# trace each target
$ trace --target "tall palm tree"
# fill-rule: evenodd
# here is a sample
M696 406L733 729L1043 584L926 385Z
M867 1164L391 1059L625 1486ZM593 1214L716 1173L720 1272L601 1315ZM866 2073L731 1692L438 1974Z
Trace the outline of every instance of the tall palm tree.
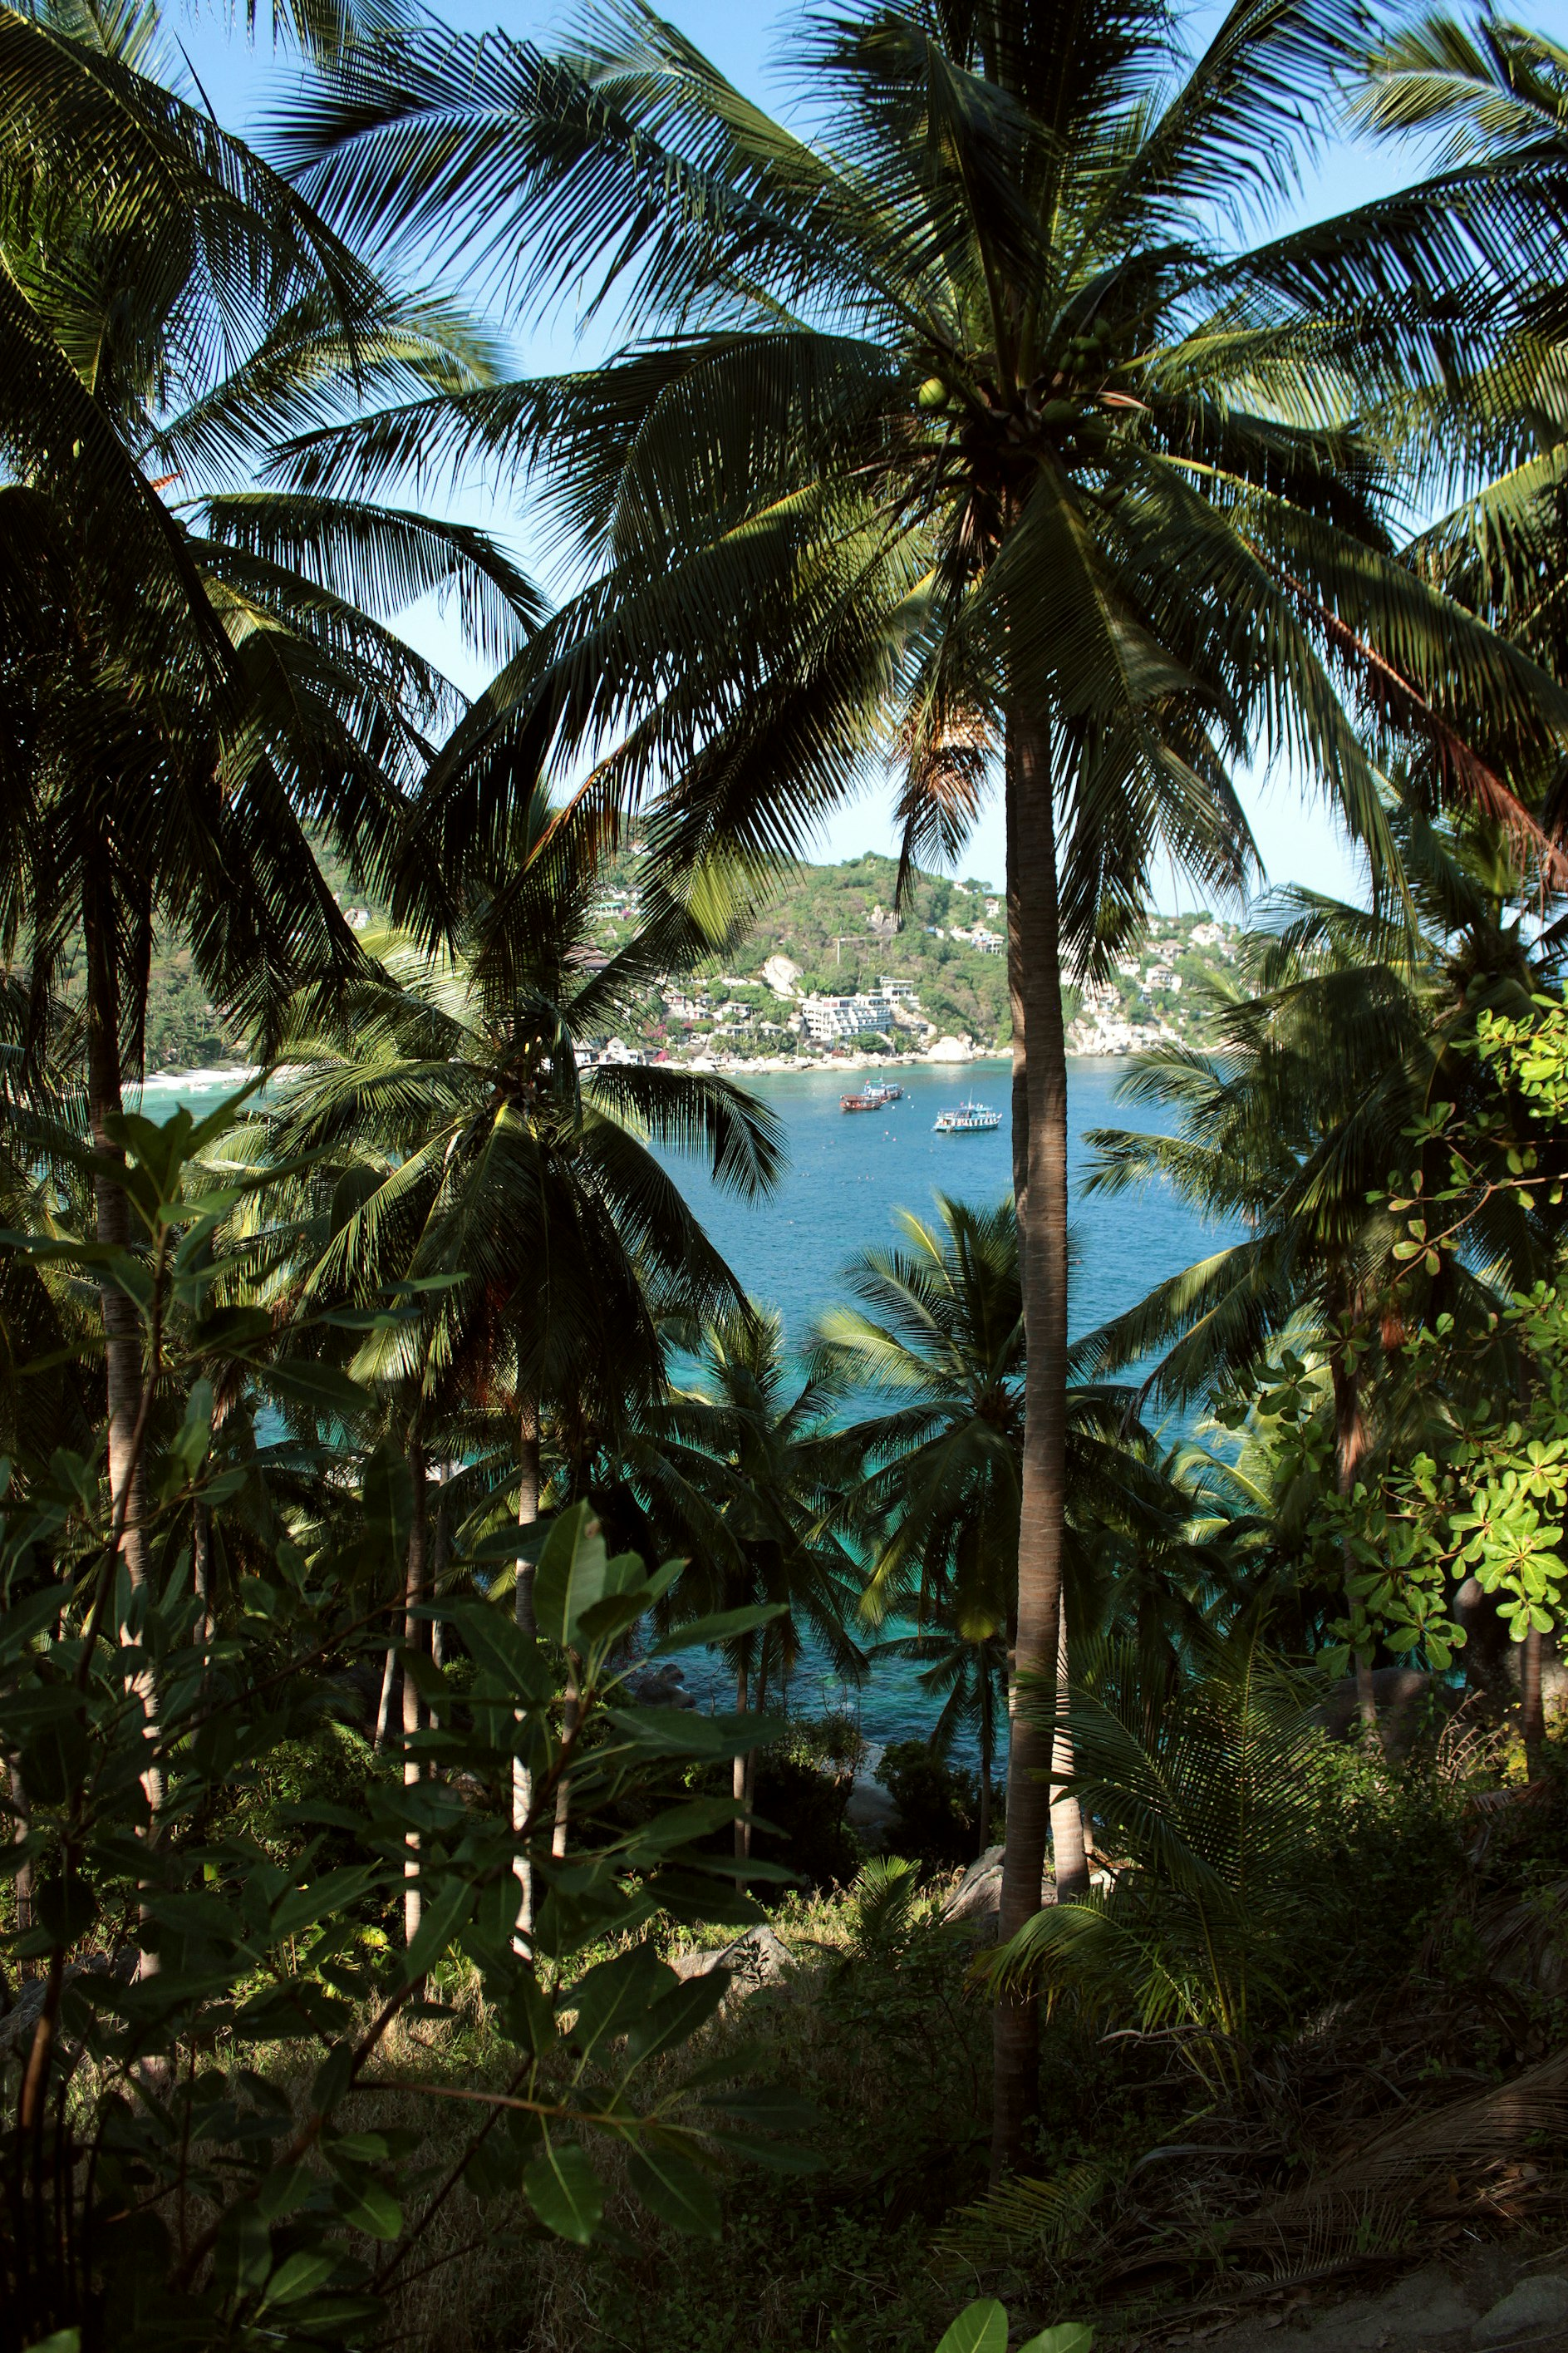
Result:
M313 853L318 833L372 872L384 857L432 727L455 718L460 698L389 626L389 617L427 592L456 594L478 645L497 656L517 644L540 608L525 580L484 533L365 499L318 499L265 483L269 460L293 429L355 414L368 399L471 389L490 373L485 347L440 307L394 300L302 200L195 102L174 94L154 11L128 0L99 11L63 1L0 19L0 607L9 626L0 659L0 926L26 942L37 1006L79 942L85 975L87 1107L98 1153L100 1240L123 1246L128 1234L113 1134L125 1073L140 1068L154 932L183 930L211 994L268 1041L284 996L310 976L328 983L356 966L358 949ZM118 1495L140 1377L139 1320L128 1292L104 1282L110 1481ZM141 1508L130 1510L123 1545L133 1585L146 1574Z
M1226 229L1286 189L1315 107L1360 59L1361 18L1319 0L1235 0L1195 59L1163 0L856 0L804 19L792 51L809 110L809 136L771 119L649 7L626 0L597 9L572 54L551 58L500 36L415 35L357 56L292 110L278 150L334 218L422 239L439 232L543 301L570 286L624 322L627 346L607 364L467 403L445 430L455 453L488 445L537 467L597 578L497 681L432 775L425 810L432 841L457 842L484 823L498 776L536 761L584 714L615 741L597 778L606 797L660 796L647 838L667 865L797 848L826 807L898 764L908 856L960 843L993 767L1005 797L1028 1392L1019 1547L1019 1662L1038 1673L1055 1662L1065 1517L1067 1143L1061 964L1094 965L1137 914L1162 852L1217 888L1237 884L1251 853L1226 763L1259 740L1310 767L1384 871L1393 859L1371 759L1341 693L1431 747L1444 786L1510 797L1461 738L1467 713L1483 711L1496 743L1534 749L1568 718L1563 692L1395 557L1391 480L1355 421L1383 403L1438 394L1505 309L1478 280L1547 246L1551 222L1503 199L1457 214L1447 182L1242 249ZM1012 1746L1002 1927L1010 1935L1039 1903L1047 1755L1031 1723ZM417 404L395 421L316 436L296 454L301 481L363 480L400 463L426 429ZM1036 2014L1027 2003L997 2010L995 2158L1012 2160L1035 2084ZM1444 298L1431 332L1421 317L1426 288Z
M938 1195L932 1221L900 1211L901 1250L862 1252L845 1271L853 1303L828 1310L817 1323L817 1365L837 1386L872 1407L843 1430L841 1522L869 1558L861 1614L880 1625L891 1614L914 1617L915 1632L880 1644L880 1652L927 1661L926 1688L951 1695L932 1737L943 1737L959 1713L973 1714L987 1769L996 1726L989 1695L998 1658L1010 1736L1016 1722L1017 1684L1007 1670L1016 1644L1017 1530L1023 1482L1025 1356L1017 1222L1011 1199L985 1210ZM1068 1391L1064 1611L1055 1673L1065 1702L1068 1668L1068 1621L1078 1634L1113 1614L1107 1585L1156 1588L1159 1556L1186 1519L1187 1504L1152 1463L1127 1391L1079 1382ZM1065 1788L1072 1770L1065 1714L1052 1742L1051 1848L1058 1894L1076 1895L1088 1873L1081 1813ZM982 1792L983 1829L988 1829L988 1787Z
M835 1498L831 1482L839 1453L832 1427L835 1385L813 1368L799 1376L791 1366L778 1314L748 1301L708 1320L696 1334L689 1368L680 1368L659 1408L645 1417L626 1455L626 1468L663 1545L690 1556L679 1590L682 1614L701 1616L761 1607L776 1610L770 1623L737 1634L721 1644L735 1682L738 1710L764 1707L770 1689L783 1697L810 1638L843 1678L858 1682L866 1663L849 1631L861 1586L853 1556L829 1525ZM755 1750L733 1759L736 1855L749 1855Z
M1024 1431L1024 1335L1016 1225L1010 1200L985 1210L938 1195L932 1220L898 1211L901 1249L862 1251L844 1271L852 1302L826 1310L816 1324L817 1363L839 1386L876 1398L881 1409L849 1424L844 1451L861 1474L845 1499L844 1516L871 1545L862 1614L873 1623L910 1611L921 1624L942 1616L980 1639L1016 1628L1013 1597Z
M414 1312L370 1339L355 1369L408 1389L415 1447L420 1413L505 1408L512 1419L517 1520L527 1527L541 1503L540 1427L546 1403L593 1398L602 1424L657 1399L664 1373L663 1319L672 1307L697 1317L741 1301L739 1288L655 1147L702 1152L718 1186L754 1196L774 1182L781 1153L773 1116L726 1079L672 1068L577 1063L658 972L712 944L668 910L601 965L587 956L598 828L538 797L507 840L492 888L475 878L457 951L373 939L377 967L342 994L327 1018L308 999L284 1048L299 1069L272 1123L275 1151L303 1159L310 1229L304 1294L365 1301L401 1294ZM522 1541L514 1587L518 1622L531 1631L531 1553ZM521 1761L513 1801L521 1827L531 1799ZM530 1910L531 1883L520 1860L521 1913Z

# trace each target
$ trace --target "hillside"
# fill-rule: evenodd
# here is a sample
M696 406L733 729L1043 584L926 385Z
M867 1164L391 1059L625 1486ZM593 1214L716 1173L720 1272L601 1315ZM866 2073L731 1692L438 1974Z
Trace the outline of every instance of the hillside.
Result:
M724 955L689 977L672 978L625 1045L637 1050L719 1055L741 1060L787 1054L826 1055L836 1049L917 1050L943 1037L966 1040L979 1052L1005 1050L1010 1036L1002 901L984 879L921 875L901 920L891 913L898 871L893 859L869 855L839 865L803 867L782 878L776 894ZM1152 920L1142 953L1126 957L1112 981L1067 995L1073 1050L1124 1053L1166 1034L1188 1035L1194 985L1223 969L1235 955L1236 927L1195 913ZM596 929L597 944L606 952L630 934L637 917L637 859L634 852L609 871Z
M777 892L721 957L649 993L641 1018L622 1026L622 1044L637 1054L705 1055L740 1061L842 1051L917 1051L946 1037L966 1041L978 1052L1005 1050L1010 1038L1002 900L987 880L921 874L900 920L892 912L898 868L892 859L870 855L837 865L806 865L781 877ZM1164 1034L1189 1035L1194 986L1233 957L1237 929L1195 913L1152 920L1142 953L1128 956L1112 982L1066 993L1073 1051L1131 1051ZM213 1005L193 973L187 947L163 946L153 959L148 1016L147 1067L166 1070L245 1059L245 1038ZM594 928L595 944L605 954L632 934L638 918L638 857L634 851L607 868ZM330 859L327 877L348 911L381 912ZM833 1034L811 1036L811 1020Z

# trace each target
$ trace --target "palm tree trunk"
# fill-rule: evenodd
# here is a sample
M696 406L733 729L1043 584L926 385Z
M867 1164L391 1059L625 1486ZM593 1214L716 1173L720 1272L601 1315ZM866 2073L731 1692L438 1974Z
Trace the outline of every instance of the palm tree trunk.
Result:
M444 1472L435 1479L436 1499L432 1532L428 1589L430 1600L438 1602L448 1565L450 1535L448 1506ZM445 1623L439 1618L430 1620L428 1640L432 1663L439 1670L446 1662ZM441 1729L441 1721L433 1705L427 1712L432 1728Z
M193 1588L199 1608L198 1636L203 1660L202 1681L204 1690L209 1678L211 1647L216 1629L212 1599L213 1548L211 1506L199 1501L193 1505Z
M1024 942L1019 870L1019 829L1016 780L1016 761L1009 754L1005 763L1005 832L1007 981L1011 1023L1011 1156L1020 1263L1024 1246L1028 1171L1028 1120L1026 1030L1024 981Z
M83 895L83 920L86 952L88 1113L96 1153L104 1160L123 1165L123 1152L110 1137L107 1124L123 1111L116 913L106 855L89 860ZM131 1295L108 1280L100 1289L100 1311L104 1328L110 1506L117 1511L128 1486L131 1490L120 1552L132 1593L145 1586L148 1565L144 1472L131 1460L143 1376L142 1322ZM98 1175L94 1186L98 1242L121 1249L130 1241L129 1205L124 1190L107 1175Z
M1365 1445L1365 1424L1361 1409L1359 1374L1347 1360L1342 1345L1335 1345L1330 1354L1335 1415L1335 1461L1337 1491L1342 1498L1352 1494ZM1364 1738L1378 1739L1380 1731L1371 1663L1356 1655L1354 1662L1357 1709ZM1342 1547L1346 1587L1354 1572L1353 1555L1347 1538ZM1350 1595L1347 1588L1346 1604L1350 1609Z
M132 1608L148 1585L149 1563L145 1463L137 1457L134 1436L144 1379L142 1334L139 1312L129 1293L107 1279L99 1291L104 1339L110 1515L123 1518L116 1567L125 1574L127 1599ZM109 1124L123 1112L116 906L106 847L100 842L86 860L82 907L86 967L88 1113L95 1150L104 1159L123 1165L124 1154L109 1134ZM121 1250L131 1242L129 1201L123 1188L108 1175L94 1175L97 1240ZM141 1709L145 1738L154 1740L158 1726L158 1693L153 1671L143 1665L129 1677L129 1687ZM149 1844L156 1840L166 1797L166 1776L161 1764L151 1763L141 1776L151 1818L143 1836ZM157 1975L159 1957L143 1942L138 1959L138 1977ZM119 1627L121 1647L130 1647L135 1632L128 1611Z
M14 1874L15 1926L19 1935L29 1931L34 1924L33 1888L33 1871L30 1863L23 1862ZM20 1770L13 1760L9 1768L11 1800L16 1818L15 1842L19 1845L25 1842L29 1833L31 1818L29 1802Z
M532 1776L525 1757L520 1753L512 1761L511 1826L514 1842L514 1872L519 1883L519 1899L513 1942L520 1954L531 1954L535 1915L533 1876L527 1844L529 1819L532 1810ZM532 1527L538 1521L540 1495L540 1452L537 1401L525 1399L520 1414L518 1522L521 1528ZM530 1635L538 1634L533 1600L534 1565L519 1556L515 1572L515 1617L518 1629ZM520 1736L526 1718L520 1709L516 1720Z
M1050 1799L1051 1839L1056 1899L1059 1902L1078 1901L1088 1891L1089 1878L1086 1835L1080 1805L1076 1796L1066 1792L1065 1786L1070 1780L1075 1764L1069 1718L1070 1672L1066 1607L1058 1609L1058 1630L1056 1715L1052 1750Z
M1521 1662L1521 1725L1528 1771L1533 1779L1541 1770L1544 1743L1544 1717L1542 1672L1543 1638L1540 1630L1532 1627L1523 1640Z
M980 1712L981 1780L978 1816L978 1854L983 1856L990 1844L993 1759L994 1744L994 1703L990 1664L983 1648L978 1653L980 1675L979 1703Z
M384 1653L383 1678L373 1746L373 1753L381 1754L386 1746L390 1728L392 1702L396 1681L396 1646L389 1643Z
M1047 729L1025 721L1016 704L1007 726L1008 907L1016 911L1016 979L1021 1024L1015 1024L1015 1073L1022 1060L1026 1134L1017 1206L1026 1347L1026 1409L1018 1554L1016 1672L1041 1691L1054 1688L1058 1645L1065 1497L1068 1218L1066 1059L1060 976L1053 786ZM1009 1749L1006 1827L999 1922L1001 1939L1011 1937L1039 1908L1048 1831L1052 1730L1035 1709L1021 1706L1015 1715ZM994 2014L993 2175L1015 2165L1038 2093L1038 2016L1034 2000L1019 1994L1000 2000Z
M552 1838L552 1854L554 1859L563 1858L567 1852L571 1799L571 1775L563 1772L557 1785L554 1819ZM575 1731L579 1710L578 1693L574 1675L569 1667L563 1712L563 1741L567 1742Z
M737 1859L749 1861L751 1846L750 1825L746 1811L748 1790L748 1757L746 1753L737 1753L732 1759L732 1797L736 1810L734 1820L734 1853ZM748 1712L749 1684L749 1670L743 1665L737 1673L737 1713L743 1715Z
M425 1451L417 1438L410 1438L407 1459L413 1488L414 1504L405 1559L404 1639L405 1652L418 1648L424 1637L424 1622L416 1612L426 1599L426 1466ZM412 1742L422 1727L417 1683L405 1666L403 1678L404 1787L415 1788L422 1778L419 1756ZM406 1832L405 1873L405 1945L413 1945L422 1919L421 1843L417 1831Z

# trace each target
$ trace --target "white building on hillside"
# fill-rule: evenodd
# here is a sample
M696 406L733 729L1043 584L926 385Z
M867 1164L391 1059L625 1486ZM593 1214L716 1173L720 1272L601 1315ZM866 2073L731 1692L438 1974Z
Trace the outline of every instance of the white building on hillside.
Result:
M893 1002L883 989L875 993L841 996L809 996L802 1000L800 1012L808 1035L816 1041L826 1043L865 1031L885 1031L893 1025Z

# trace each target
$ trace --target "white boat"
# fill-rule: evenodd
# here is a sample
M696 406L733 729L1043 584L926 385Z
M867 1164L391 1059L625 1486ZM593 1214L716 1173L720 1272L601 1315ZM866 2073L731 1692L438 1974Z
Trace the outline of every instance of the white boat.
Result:
M934 1123L934 1132L943 1134L967 1134L991 1132L1000 1128L1003 1117L998 1111L975 1102L969 1102L941 1113Z

